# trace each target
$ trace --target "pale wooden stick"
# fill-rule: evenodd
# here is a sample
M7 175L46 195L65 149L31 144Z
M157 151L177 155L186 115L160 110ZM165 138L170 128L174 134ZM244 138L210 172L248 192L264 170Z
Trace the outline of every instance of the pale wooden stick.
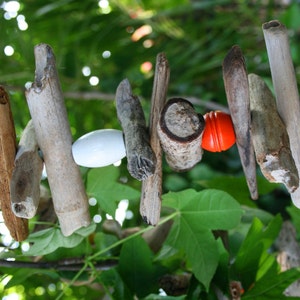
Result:
M241 49L237 46L233 46L226 56L223 62L223 76L226 94L229 108L236 135L236 142L242 165L246 178L251 197L253 199L257 199L258 197L256 174L256 165L254 151L251 138L250 109L249 90L247 72L243 55Z
M297 169L291 153L288 135L284 124L278 114L274 97L266 84L260 77L254 74L249 74L250 102L252 120L251 125L253 143L257 161L264 176L271 182L277 182L282 183L285 185L289 192L293 192L299 185L299 178Z
M154 80L151 103L150 124L150 144L156 156L156 165L154 174L142 182L142 193L140 205L140 212L145 222L151 225L156 225L160 219L162 184L162 151L157 131L157 125L159 121L161 111L163 108L166 98L170 73L167 59L164 53L157 54L156 62L156 66Z
M150 145L150 139L146 124L145 117L139 99L133 95L129 81L125 78L119 85L116 92L116 105L118 118L122 127L124 136L127 160L127 169L132 176L138 180L144 180L154 173L156 160L155 156Z
M278 112L286 127L289 137L292 154L299 174L300 172L300 108L299 95L296 78L291 56L287 31L286 27L276 20L263 24L263 31L268 54L270 66L275 93ZM300 187L290 195L294 204L294 205L300 208Z
M195 166L202 158L203 151L201 147L203 130L205 126L205 122L203 116L198 114L197 113L191 103L184 99L180 98L172 98L165 105L161 113L160 121L157 125L157 129L161 144L162 147L165 153L166 161L172 169L179 172L188 170Z
M30 219L35 216L39 204L40 194L40 183L43 167L43 162L38 152L38 146L32 120L30 120L23 132L19 143L15 163L10 186L11 190L11 195L12 209L16 216Z
M45 44L40 44L35 47L36 75L35 80L30 89L26 91L26 96L36 134L37 140L43 155L55 210L61 226L62 233L66 236L70 235L80 227L89 225L90 220L87 197L84 187L79 168L75 163L72 154L72 140L70 128L67 117L67 113L63 98L56 68L54 55L51 48Z
M21 241L27 238L28 234L28 220L15 216L11 208L10 187L10 183L14 165L14 161L16 153L16 137L13 119L8 95L2 86L0 86L0 200L2 213L5 224L9 231L12 238L17 241Z

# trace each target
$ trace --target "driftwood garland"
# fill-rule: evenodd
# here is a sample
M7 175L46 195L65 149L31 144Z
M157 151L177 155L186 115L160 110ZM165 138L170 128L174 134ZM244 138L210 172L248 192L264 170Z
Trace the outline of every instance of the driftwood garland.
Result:
M43 166L43 162L38 152L38 146L32 121L31 119L24 130L19 143L13 172L10 187L11 185L11 195L12 209L16 216L30 219L35 216L39 204L40 196L40 182Z
M254 74L250 74L248 77L249 79L250 95L250 102L252 121L251 123L252 137L254 147L257 161L260 166L262 172L267 179L271 182L279 182L285 184L285 185L289 192L293 192L299 185L299 178L297 169L291 153L289 139L286 128L278 114L274 97L268 87L260 77Z
M263 24L263 32L267 49L271 72L275 93L278 112L286 127L289 136L291 151L299 174L300 172L300 106L299 95L296 78L291 56L291 52L289 44L287 28L278 21L274 20L267 23ZM297 188L291 195L292 201L300 209L300 188Z
M223 62L223 76L226 94L230 112L236 135L236 142L244 172L252 200L258 198L256 174L256 167L255 158L251 135L250 107L249 92L248 79L246 67L243 55L241 49L237 46L233 46L226 56Z
M17 148L16 143L16 135L10 106L9 97L4 88L0 85L0 200L2 213L5 224L9 230L11 236L17 241L21 241L27 238L28 234L28 220L15 216L11 208L10 183L14 166L14 162Z
M156 165L154 174L142 182L142 193L140 205L140 212L145 222L151 225L156 225L160 218L162 186L162 151L157 131L157 125L159 121L160 114L163 108L166 98L170 74L168 61L164 53L157 54L155 74L151 102L150 122L149 126L150 134L150 144L156 156Z
M153 174L155 170L156 159L151 147L150 146L149 134L146 125L145 116L138 98L133 95L129 81L125 78L119 85L116 92L116 99L117 115L122 127L124 136L127 160L127 169L132 176L138 180L144 180Z
M165 153L166 161L173 170L178 171L186 171L192 168L201 160L203 152L202 147L201 149L202 136L205 124L203 116L196 113L191 103L184 99L180 98L172 98L165 105L161 113L160 120L157 126L158 133L162 147Z
M81 227L89 225L90 220L87 197L84 187L79 168L75 163L72 154L72 140L71 133L58 76L56 69L54 55L51 48L45 44L35 46L36 74L35 80L30 89L26 91L26 96L36 135L38 143L43 155L55 210L61 226L62 233L66 236L68 236Z

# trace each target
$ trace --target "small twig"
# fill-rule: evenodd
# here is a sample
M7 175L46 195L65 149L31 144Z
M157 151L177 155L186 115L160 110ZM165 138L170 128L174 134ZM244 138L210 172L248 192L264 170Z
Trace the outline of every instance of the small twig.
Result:
M157 57L151 103L150 124L149 123L150 131L150 144L156 156L156 165L154 174L142 182L142 193L140 205L140 212L145 222L152 225L156 225L158 222L160 217L162 186L162 151L157 131L157 125L159 121L161 111L162 111L166 98L170 74L168 62L165 54L161 53L157 55Z
M80 262L73 263L68 261L52 262L38 262L18 261L14 261L0 260L0 267L13 268L18 268L41 269L52 269L58 271L80 271L85 264L84 261ZM118 262L115 260L107 260L103 261L100 261L93 264L93 269L99 270L107 270L111 268L116 266ZM92 270L92 268L88 267L84 271L88 271Z
M292 154L299 174L300 172L300 106L299 95L295 73L291 56L291 52L289 44L288 35L286 27L276 20L263 24L263 32L267 49L272 77L275 93L278 112L286 127L289 137ZM300 207L300 187L290 195L294 204L298 207Z
M66 236L70 235L79 228L90 224L89 208L86 194L79 168L74 161L72 154L72 137L66 110L57 72L55 62L55 58L51 48L45 44L35 46L36 73L35 80L30 89L26 91L26 96L36 135L39 146L42 152L47 172L48 180L52 195L55 211L58 217L61 227L62 233Z
M248 75L249 80L250 96L250 103L252 120L251 125L253 143L257 161L260 166L262 172L267 179L272 182L284 183L289 192L293 192L299 185L299 178L297 169L291 153L289 140L286 128L278 114L274 97L265 82L258 76L254 74Z
M145 116L138 98L133 95L129 81L125 78L119 85L116 92L116 99L117 115L122 127L124 136L127 160L127 168L130 174L135 178L139 180L144 180L153 174L155 169L156 158L150 146L149 134L146 125Z
M43 162L38 152L38 146L32 121L30 120L23 132L19 143L13 172L10 186L11 190L11 195L12 209L16 216L26 218L31 218L35 216L39 204L40 194L40 183L43 166Z
M256 175L256 167L254 151L251 136L251 127L249 91L247 72L243 55L241 49L237 46L233 46L226 56L223 62L223 76L226 94L230 112L236 135L236 142L242 165L246 178L251 197L253 200L258 198Z
M28 234L28 222L26 219L18 218L13 212L11 208L10 187L10 182L11 180L16 152L16 137L13 119L8 95L2 86L0 86L0 200L2 213L6 227L8 228L12 237L17 241L21 241L27 238Z
M162 147L165 153L166 160L170 167L176 171L187 171L196 165L202 158L203 151L201 147L203 130L205 126L205 122L203 116L196 113L191 103L184 99L180 98L172 98L167 102L162 111L159 123L157 125L157 129L161 144Z

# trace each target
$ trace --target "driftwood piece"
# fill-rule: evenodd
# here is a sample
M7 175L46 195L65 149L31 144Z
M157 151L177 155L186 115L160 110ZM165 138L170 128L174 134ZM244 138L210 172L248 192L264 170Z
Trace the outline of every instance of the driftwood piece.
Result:
M287 31L286 27L276 20L263 24L263 30L270 66L275 93L278 112L286 127L289 137L291 150L299 174L300 172L300 108L299 95L295 73L292 61ZM291 197L294 205L300 208L300 187L291 194Z
M250 105L248 79L246 67L243 55L241 49L237 46L233 46L226 56L223 62L223 76L226 94L229 108L236 135L236 142L242 165L246 178L251 197L254 200L258 198L256 174L256 167L255 158L251 135Z
M47 172L48 180L52 195L55 211L58 217L61 227L62 233L66 236L68 236L81 227L89 225L90 220L87 197L84 187L79 168L75 163L72 154L72 140L71 133L58 76L56 69L54 55L51 48L45 44L39 44L35 48L36 74L35 81L30 88L26 92L26 96L38 143L42 152Z
M118 118L122 127L124 136L127 160L127 169L132 176L138 180L144 180L154 173L156 160L155 155L150 146L150 139L146 124L144 113L138 98L132 94L131 86L128 80L124 79L119 85L116 92L116 105Z
M151 225L156 225L160 219L162 184L162 151L157 131L157 125L159 121L161 111L162 111L166 98L170 73L167 59L164 53L161 53L157 55L151 103L150 122L150 144L156 156L156 165L154 174L142 182L142 189L140 207L140 213L145 222Z
M285 185L289 192L293 192L299 185L299 178L297 169L291 153L288 135L284 124L278 114L274 97L266 84L260 77L254 74L249 74L250 102L252 121L251 126L253 143L257 161L264 176L271 182L283 183Z
M17 146L16 145L16 137L13 119L10 106L9 97L4 88L0 85L0 200L2 213L5 224L9 231L12 238L17 241L21 241L27 238L28 234L28 220L15 216L11 208L10 187L10 183L12 175Z
M38 146L32 121L31 119L24 130L19 143L14 165L10 187L11 193L12 210L16 216L29 219L35 216L39 204L40 194L40 183L43 167L43 162L38 152Z
M166 161L173 170L178 171L187 171L196 165L202 158L203 151L201 147L202 137L205 124L203 116L196 113L191 103L184 99L180 98L173 98L168 101L161 112L160 120L157 126L157 129L161 144L166 156Z

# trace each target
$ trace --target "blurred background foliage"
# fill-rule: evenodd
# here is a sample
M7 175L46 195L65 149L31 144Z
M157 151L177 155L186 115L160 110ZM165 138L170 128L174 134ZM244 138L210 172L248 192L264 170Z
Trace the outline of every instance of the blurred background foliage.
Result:
M160 52L165 52L171 68L170 84L168 92L169 96L179 96L191 98L198 112L205 114L215 103L227 107L222 75L222 62L226 54L233 45L239 45L243 51L249 73L253 72L263 77L271 87L271 81L268 60L261 27L263 23L276 19L284 23L289 30L292 53L298 82L300 73L300 7L298 1L253 0L249 1L237 0L233 1L221 0L168 0L164 1L146 0L89 0L83 1L73 0L45 1L21 0L0 2L0 83L10 92L13 114L18 138L30 118L24 94L26 83L34 81L34 46L40 43L46 43L51 46L56 56L58 70L66 102L71 127L74 140L87 132L103 128L120 128L116 115L114 100L115 91L121 79L128 78L133 88L134 93L140 97L145 113L148 119L156 55ZM198 190L204 187L220 188L227 191L243 204L250 206L257 206L249 198L236 147L224 153L205 153L202 162L188 173L176 174L164 164L164 191L176 191L191 187ZM259 188L262 195L257 204L271 213L284 212L283 208L290 203L289 196L281 186L268 184L265 179L259 176ZM139 183L131 180L131 185L139 188Z

